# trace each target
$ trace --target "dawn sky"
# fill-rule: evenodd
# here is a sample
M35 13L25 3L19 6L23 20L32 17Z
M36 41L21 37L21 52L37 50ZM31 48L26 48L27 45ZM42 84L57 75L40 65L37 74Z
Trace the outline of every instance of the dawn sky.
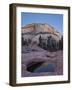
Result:
M35 23L46 23L51 25L52 26L58 31L62 34L63 34L63 15L61 14L46 14L42 13L44 14L38 13L31 13L21 12L21 27L22 27L28 24Z

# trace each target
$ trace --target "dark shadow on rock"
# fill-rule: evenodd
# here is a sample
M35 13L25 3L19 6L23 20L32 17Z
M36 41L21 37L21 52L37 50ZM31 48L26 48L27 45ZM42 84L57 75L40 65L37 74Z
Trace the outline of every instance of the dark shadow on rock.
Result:
M27 71L32 72L37 68L41 66L44 62L42 61L40 62L32 62L27 65Z

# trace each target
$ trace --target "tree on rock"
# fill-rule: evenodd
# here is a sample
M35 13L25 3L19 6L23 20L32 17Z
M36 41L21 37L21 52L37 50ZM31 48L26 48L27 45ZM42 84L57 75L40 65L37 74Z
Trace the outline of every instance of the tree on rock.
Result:
M39 39L39 46L42 46L42 39L40 34Z

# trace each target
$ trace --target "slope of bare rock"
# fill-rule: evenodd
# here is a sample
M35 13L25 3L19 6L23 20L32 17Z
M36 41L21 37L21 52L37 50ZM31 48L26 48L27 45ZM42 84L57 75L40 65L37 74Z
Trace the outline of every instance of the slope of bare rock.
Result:
M56 51L58 52L33 52L25 54L22 54L22 67L24 67L22 70L22 76L38 76L45 75L43 76L48 75L62 75L63 73L63 54L62 53L64 52L60 51ZM32 62L36 62L34 63L42 62L51 64L55 64L56 66L55 72L47 72L35 73L37 72L33 73L32 73L28 71L27 71L26 67L27 69L27 65L30 65L28 64ZM28 59L28 57L29 57L29 58ZM24 74L24 72L25 72L25 73Z

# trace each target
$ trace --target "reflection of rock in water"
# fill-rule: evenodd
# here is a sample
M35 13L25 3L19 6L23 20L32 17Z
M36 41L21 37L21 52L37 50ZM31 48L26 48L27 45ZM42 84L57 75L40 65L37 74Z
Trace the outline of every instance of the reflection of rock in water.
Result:
M28 64L27 67L27 71L34 73L47 72L54 72L56 68L56 63L52 63L44 62L32 62Z
M50 64L46 62L47 63L45 63L39 67L34 70L34 72L38 72L36 73L43 72L55 72L56 68L56 64Z
M36 68L40 67L41 66L43 62L32 62L28 64L27 67L27 71L32 72L34 72Z

